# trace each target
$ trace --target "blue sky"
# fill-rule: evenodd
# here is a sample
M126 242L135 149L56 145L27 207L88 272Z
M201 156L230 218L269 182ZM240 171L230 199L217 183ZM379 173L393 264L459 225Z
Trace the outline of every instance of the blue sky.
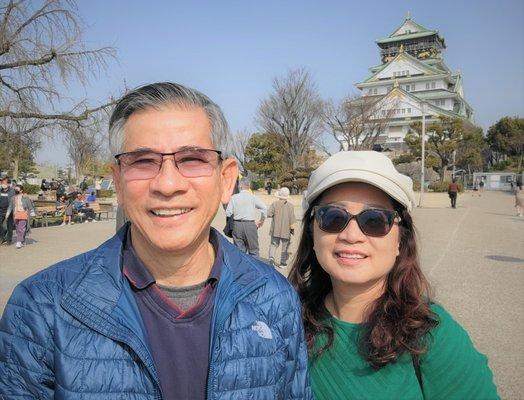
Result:
M353 85L369 77L368 68L380 63L378 48L374 41L389 34L401 24L409 10L413 20L430 29L438 30L445 39L448 47L443 54L449 69L463 72L466 99L474 109L475 122L486 129L504 115L524 115L524 0L478 1L298 1L173 1L91 0L78 2L78 12L86 26L84 40L88 47L114 46L118 51L118 60L85 88L71 86L70 95L77 98L87 97L93 105L102 102L107 96L120 94L124 86L133 87L150 82L167 80L182 83L198 89L208 95L222 107L234 132L241 129L256 130L254 118L259 102L270 93L273 77L284 75L290 69L304 67L310 71L322 97L338 99L358 91ZM47 143L38 156L38 161L50 161L65 165L67 158L60 144Z

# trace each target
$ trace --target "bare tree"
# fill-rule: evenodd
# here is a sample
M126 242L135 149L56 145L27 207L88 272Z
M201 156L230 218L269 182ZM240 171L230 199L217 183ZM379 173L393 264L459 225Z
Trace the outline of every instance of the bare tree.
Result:
M45 0L41 1L21 0L11 0L0 3L0 117L24 119L74 121L83 121L88 119L92 113L108 105L89 108L85 100L78 101L66 110L59 110L58 106L63 107L66 100L64 89L73 80L86 85L89 78L97 76L107 65L107 59L115 57L115 50L109 47L104 47L92 50L86 48L82 41L82 31L79 17L75 14L76 6L73 0Z
M11 170L12 177L18 180L20 161L24 158L28 158L32 159L36 151L41 146L40 137L34 134L37 131L45 130L51 124L45 120L23 119L17 119L5 117L0 119L0 144L2 151L0 155L2 159L1 165L8 170Z
M379 140L380 133L384 133L394 111L393 105L384 105L381 100L375 97L359 96L349 96L338 103L331 100L324 104L324 110L323 119L330 132L339 145L339 150L370 150Z
M322 101L309 73L304 69L291 70L284 78L275 78L273 82L273 93L266 99L261 102L257 112L256 122L262 131L280 135L284 140L285 145L282 151L290 163L292 169L296 169L304 155L323 133L322 112Z
M233 154L238 161L240 169L240 173L243 175L247 174L245 151L247 145L252 134L251 134L245 129L237 131L234 135L233 140Z
M97 159L103 158L102 151L103 140L101 135L103 123L101 119L91 119L90 125L67 121L60 124L61 129L66 133L63 137L64 144L65 144L70 158L74 165L75 173L75 177L78 179L86 173L88 164Z

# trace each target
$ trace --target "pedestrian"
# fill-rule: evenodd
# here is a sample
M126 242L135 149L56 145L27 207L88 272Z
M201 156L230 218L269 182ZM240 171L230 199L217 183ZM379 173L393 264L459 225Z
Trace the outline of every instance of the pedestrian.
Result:
M11 200L15 194L13 187L11 187L11 179L7 176L3 176L0 181L0 244L4 244L9 245L12 243L12 239L14 226L14 220L13 215L7 215L7 211Z
M290 243L290 239L294 232L294 225L296 221L293 204L290 203L290 193L288 187L282 187L277 194L278 200L272 203L269 208L267 216L272 219L270 227L270 235L269 258L272 265L281 268L287 268L287 260L289 255L288 250ZM280 262L278 264L275 259L276 252L279 245L281 246Z
M96 196L99 197L100 197L101 186L103 178L104 177L99 177L99 178L95 180L95 188Z
M96 249L43 270L18 285L7 305L0 323L0 398L83 399L311 399L307 368L307 357L298 298L287 280L274 269L242 252L210 226L220 206L228 202L238 174L238 165L227 145L232 143L227 123L220 108L201 92L177 84L164 82L152 84L128 92L115 105L109 123L109 141L116 161L112 168L119 203L130 220L117 234Z
M460 190L460 188L457 182L456 183L456 178L453 178L451 183L449 184L448 189L448 194L451 202L451 206L452 208L456 208L456 204L458 193Z
M57 202L61 197L65 195L66 193L65 187L62 181L59 181L57 182L56 197Z
M484 191L484 188L485 184L483 178L481 178L479 182L479 197L481 196Z
M246 178L241 178L239 186L240 192L232 196L226 210L226 217L233 217L233 228L232 235L234 243L243 251L257 257L259 256L259 252L258 229L263 225L267 211L267 207L258 197L251 193L250 188L250 181ZM257 208L260 212L260 219L256 222L256 212Z
M50 188L49 182L44 178L43 178L41 182L41 184L40 188L44 194L44 198L48 197L47 196L47 193Z
M30 231L31 217L35 216L36 214L34 206L31 200L25 195L21 185L16 185L14 188L15 195L11 198L8 210L7 211L7 217L11 214L13 215L16 234L16 248L19 249L25 246L26 236Z
M518 186L514 189L515 199L515 206L518 218L523 216L524 200L524 193L522 189L522 186Z
M345 151L334 154L314 171L310 177L307 196L308 208L303 218L303 230L296 257L289 276L302 301L304 321L310 356L310 375L315 399L497 399L498 395L486 357L475 349L467 333L442 306L430 300L428 285L418 262L415 230L410 212L415 204L412 179L397 172L391 160L381 153L370 151Z
M272 191L273 184L272 184L271 180L268 180L266 183L265 188L266 190L268 195L271 195Z
M84 176L82 181L81 182L79 186L79 188L82 193L85 193L87 190L89 186L87 182L87 178L88 177Z

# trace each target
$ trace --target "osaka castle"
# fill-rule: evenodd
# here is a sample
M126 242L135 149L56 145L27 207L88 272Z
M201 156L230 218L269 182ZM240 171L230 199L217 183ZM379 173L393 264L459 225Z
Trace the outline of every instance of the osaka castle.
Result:
M463 82L461 73L451 71L445 63L442 54L446 46L444 38L435 30L430 30L418 24L408 16L401 25L389 36L376 41L380 51L381 64L370 68L371 76L356 85L367 101L376 100L372 118L384 120L376 141L383 150L401 151L405 148L404 139L411 123L422 120L423 111L427 124L436 121L439 116L472 119L473 110L464 97Z

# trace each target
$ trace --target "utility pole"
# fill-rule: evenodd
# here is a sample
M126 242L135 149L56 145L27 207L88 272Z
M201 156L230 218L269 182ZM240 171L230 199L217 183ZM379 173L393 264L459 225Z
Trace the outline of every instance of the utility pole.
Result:
M423 203L425 176L425 103L423 102L421 103L422 119L422 126L421 149L421 170L420 191L420 195L418 207L422 207Z
M453 162L452 175L452 179L456 178L455 177L455 171L456 155L456 150L454 150L453 153Z

